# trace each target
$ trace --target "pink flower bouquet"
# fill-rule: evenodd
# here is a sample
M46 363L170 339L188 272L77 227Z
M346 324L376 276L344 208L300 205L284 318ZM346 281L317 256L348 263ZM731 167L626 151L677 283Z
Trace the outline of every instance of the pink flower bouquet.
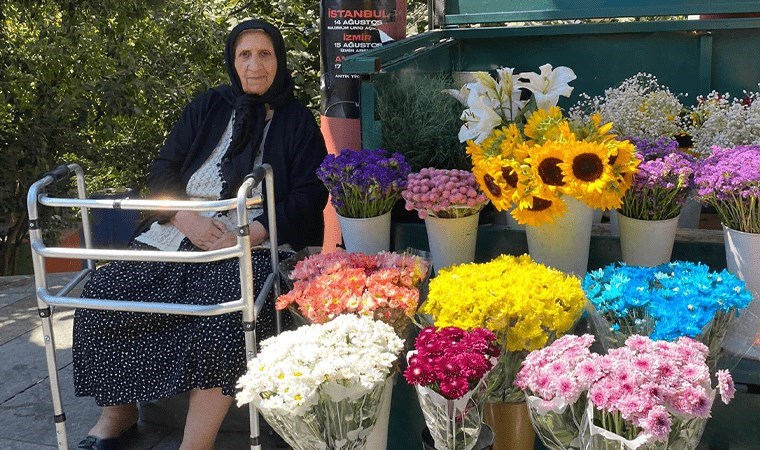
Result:
M546 447L553 450L560 450L580 448L579 431L587 402L586 394L591 380L590 375L596 373L595 367L597 355L591 353L589 349L595 338L590 335L579 336L565 335L546 348L529 353L515 379L514 384L524 391L531 421L538 436Z
M627 339L624 347L610 350L606 355L586 354L582 349L591 343L589 337L569 336L536 353L517 376L523 389L549 403L557 399L563 402L570 402L578 392L585 391L588 400L579 431L581 449L640 449L661 448L689 450L697 446L710 412L715 394L706 360L708 349L704 344L690 338L680 338L673 342L654 341L645 336L635 335ZM718 381L717 389L724 403L728 403L736 392L730 374L723 369L716 373Z
M428 216L442 218L451 218L466 217L479 213L489 200L480 188L473 173L469 171L456 169L438 169L430 167L408 175L406 188L402 192L402 197L405 201L405 206L408 211L416 210L421 220Z
M429 274L429 262L420 256L388 252L369 255L360 253L332 252L311 255L297 263L288 276L294 281L292 290L278 298L275 305L277 311L292 307L310 323L324 323L341 314L355 314L369 316L392 325L402 338L411 324L411 318L416 311L419 300L419 287Z
M476 443L482 426L483 404L487 396L486 375L491 371L500 353L495 333L480 327L469 331L456 327L435 328L427 327L422 329L415 341L415 350L408 354L408 367L403 374L408 382L415 386L422 411L436 448L440 450L471 450Z

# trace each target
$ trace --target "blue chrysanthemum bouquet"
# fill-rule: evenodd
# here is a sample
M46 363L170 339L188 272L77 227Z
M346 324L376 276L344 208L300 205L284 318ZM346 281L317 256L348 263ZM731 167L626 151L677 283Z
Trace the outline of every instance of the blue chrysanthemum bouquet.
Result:
M740 311L748 306L752 298L744 282L725 270L712 272L705 264L682 261L675 261L654 267L627 266L621 263L615 263L598 270L590 272L584 278L583 287L594 310L590 317L599 341L605 350L622 346L629 336L637 334L648 336L653 339L672 341L683 336L694 338L704 343L709 349L708 361L712 370L720 355L722 342L730 322Z

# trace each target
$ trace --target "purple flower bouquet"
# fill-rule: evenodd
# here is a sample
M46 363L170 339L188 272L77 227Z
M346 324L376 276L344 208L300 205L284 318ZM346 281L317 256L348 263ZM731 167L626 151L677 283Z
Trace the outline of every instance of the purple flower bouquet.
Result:
M642 220L666 220L678 216L690 192L694 170L694 164L688 155L678 151L678 145L676 141L668 138L661 138L656 140L632 139L637 151L637 157L643 161L634 175L632 188L625 192L619 212L627 217Z
M331 202L340 216L352 218L366 218L380 216L390 211L394 205L401 197L401 193L406 185L407 175L412 171L401 153L388 154L384 149L360 150L343 149L338 155L327 155L317 170L317 175L329 190Z
M712 154L702 161L695 177L698 194L702 201L714 207L723 225L731 229L747 233L760 233L760 145L725 148L713 147Z

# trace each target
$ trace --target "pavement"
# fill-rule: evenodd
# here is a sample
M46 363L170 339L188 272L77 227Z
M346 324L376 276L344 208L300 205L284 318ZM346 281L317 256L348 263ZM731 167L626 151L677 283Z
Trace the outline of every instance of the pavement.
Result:
M42 324L37 312L34 277L30 275L0 277L0 450L46 450L58 448L51 391L43 341ZM58 308L52 313L53 335L56 345L58 375L66 426L68 448L74 448L99 417L99 409L92 398L75 398L73 390L73 371L71 346L73 309ZM187 398L179 397L140 406L140 420L137 434L124 443L124 449L139 449L172 450L180 447ZM247 408L239 409L233 404L216 441L215 450L249 449L249 437ZM73 273L48 273L48 289L54 294L73 278ZM263 432L261 438L262 450L278 449L276 438ZM69 295L78 295L81 286L74 289Z

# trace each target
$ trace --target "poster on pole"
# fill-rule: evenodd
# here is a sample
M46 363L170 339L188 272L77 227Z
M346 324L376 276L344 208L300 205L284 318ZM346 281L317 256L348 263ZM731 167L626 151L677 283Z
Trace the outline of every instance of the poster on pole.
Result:
M338 118L356 119L360 118L359 103L360 75L343 73L342 61L350 55L380 47L396 38L399 21L405 22L405 11L397 11L397 0L321 0L321 65L322 69L321 82L322 97L321 112L323 116Z

